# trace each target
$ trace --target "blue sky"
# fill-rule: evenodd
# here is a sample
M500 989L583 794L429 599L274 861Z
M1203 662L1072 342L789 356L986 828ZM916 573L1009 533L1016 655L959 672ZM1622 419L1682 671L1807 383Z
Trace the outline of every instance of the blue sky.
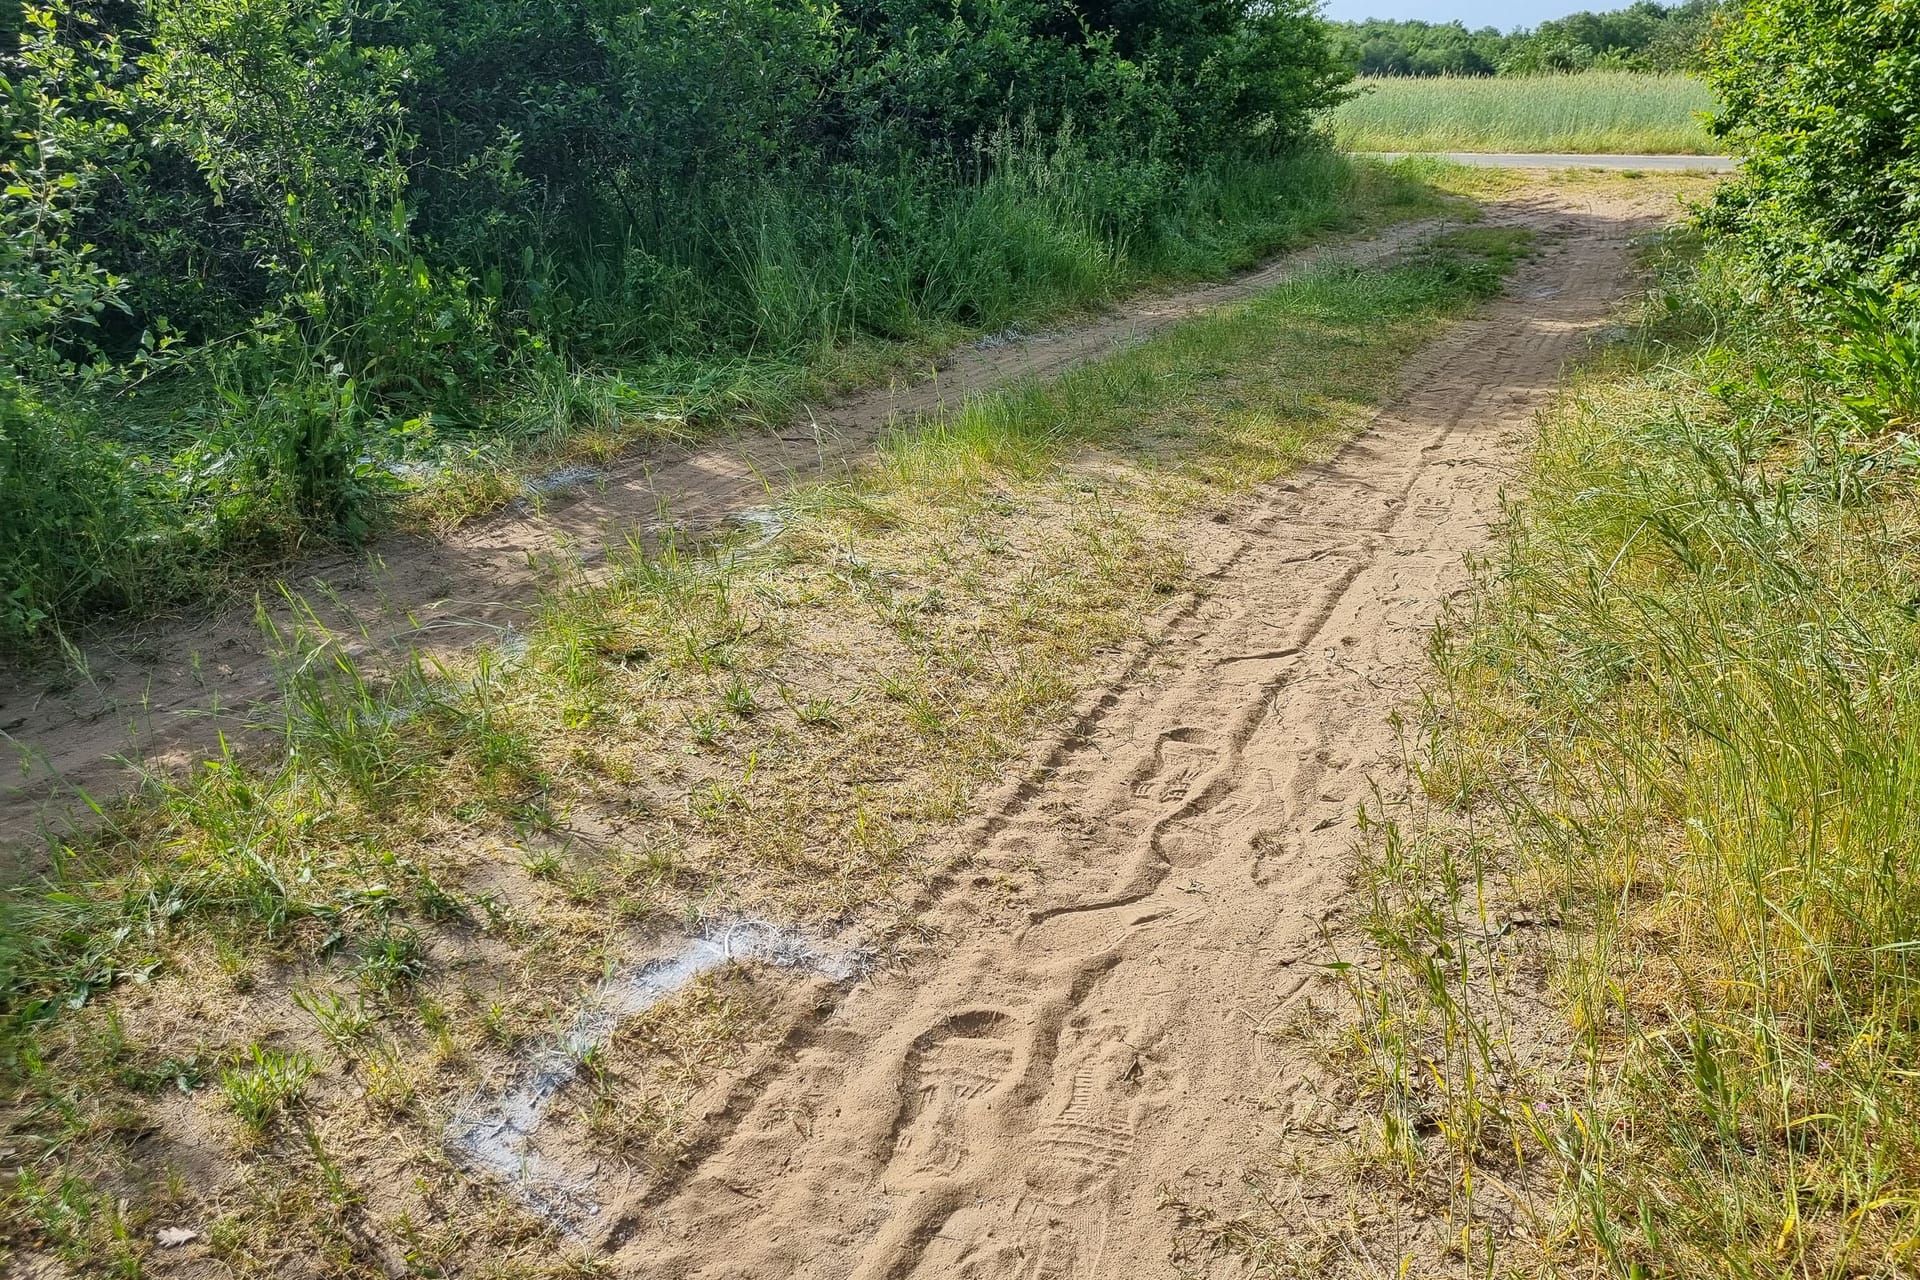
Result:
M1412 19L1442 22L1459 19L1471 28L1493 26L1505 31L1517 26L1531 27L1539 22L1582 10L1601 11L1624 7L1630 0L1327 0L1325 11L1327 17L1336 20L1356 20L1368 18Z

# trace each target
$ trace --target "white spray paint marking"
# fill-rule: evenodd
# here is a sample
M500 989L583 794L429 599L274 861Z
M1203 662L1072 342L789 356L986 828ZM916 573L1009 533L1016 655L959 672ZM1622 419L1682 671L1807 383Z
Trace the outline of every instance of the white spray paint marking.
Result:
M532 495L544 496L563 491L600 478L605 474L595 467L582 465L571 465L522 481L523 492Z
M445 473L445 467L429 461L419 460L396 460L387 460L380 464L390 474L412 487L424 487ZM373 461L370 457L363 457L361 461L363 465Z
M753 550L765 545L779 535L788 523L788 516L777 507L761 506L740 509L727 513L719 522L722 529L738 530L758 536L746 540L745 550ZM701 530L676 520L663 519L651 522L641 528L644 533L662 541L670 538L682 542L698 541Z
M516 664L525 659L531 648L531 635L519 627L509 623L501 631L496 644L496 650L500 658L507 662Z
M560 1038L535 1057L502 1094L477 1094L458 1110L447 1127L447 1146L471 1168L498 1178L524 1205L566 1229L575 1230L600 1211L591 1171L543 1153L534 1142L546 1110L553 1098L573 1079L588 1056L608 1042L618 1025L679 991L700 976L734 962L762 961L782 968L802 969L841 983L862 973L868 957L859 949L830 951L804 936L761 921L745 920L716 924L703 936L689 939L678 952L608 981L584 1004Z
M762 506L741 509L728 514L725 522L730 526L760 535L753 545L758 546L770 541L784 530L787 522L784 513L775 508Z

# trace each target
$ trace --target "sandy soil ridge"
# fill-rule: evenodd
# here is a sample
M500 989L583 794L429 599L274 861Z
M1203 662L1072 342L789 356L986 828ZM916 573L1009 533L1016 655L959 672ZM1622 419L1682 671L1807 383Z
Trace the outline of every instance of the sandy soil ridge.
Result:
M822 999L788 1041L791 1061L737 1092L685 1173L669 1182L614 1187L590 1234L624 1276L1049 1278L1165 1275L1174 1223L1161 1191L1230 1196L1235 1172L1269 1162L1288 1129L1329 1122L1310 1061L1273 1036L1314 990L1325 931L1339 914L1357 807L1398 778L1390 714L1413 690L1427 633L1497 515L1500 483L1561 369L1634 280L1629 241L1659 220L1660 202L1540 191L1495 207L1493 218L1538 228L1543 247L1499 301L1455 329L1408 368L1405 393L1337 457L1276 487L1245 515L1201 531L1211 588L1170 620L1150 662L1086 699L1084 716L1041 757L1047 764L955 840L962 874L928 916L937 939L904 966Z
M663 521L692 532L711 531L794 481L862 457L890 424L1023 379L1042 379L1145 338L1188 314L1244 298L1328 262L1373 263L1443 230L1443 221L1429 218L1287 254L1230 281L1132 301L1098 321L1013 341L990 341L956 351L935 376L870 392L818 410L785 428L693 447L650 450L545 498L537 510L515 508L444 538L394 537L360 554L309 564L285 580L345 635L364 628L363 650L447 652L522 622L553 557L572 555L591 567L638 530L658 530ZM41 822L80 811L78 791L106 799L131 784L134 764L185 765L215 746L218 734L241 738L252 709L276 694L274 665L250 606L130 631L87 646L84 675L52 680L43 673L0 670L0 743L20 764L0 772L0 843L30 836Z

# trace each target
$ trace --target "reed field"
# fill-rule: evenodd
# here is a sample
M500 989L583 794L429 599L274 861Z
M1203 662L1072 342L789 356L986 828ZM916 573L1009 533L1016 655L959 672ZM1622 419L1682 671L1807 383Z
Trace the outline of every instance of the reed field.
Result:
M1425 151L1560 152L1603 154L1711 154L1716 149L1700 118L1716 104L1710 88L1686 75L1624 72L1588 72L1579 74L1514 77L1368 77L1357 82L1361 93L1329 114L1339 145L1354 151L1420 152Z

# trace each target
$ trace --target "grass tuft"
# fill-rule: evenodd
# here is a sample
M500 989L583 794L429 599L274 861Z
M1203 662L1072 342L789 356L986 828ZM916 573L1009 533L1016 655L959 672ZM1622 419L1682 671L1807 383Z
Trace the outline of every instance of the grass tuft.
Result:
M303 1055L266 1049L256 1044L251 1049L247 1060L224 1071L220 1079L220 1087L232 1112L245 1128L255 1135L263 1135L276 1120L298 1101L312 1070L311 1063Z

